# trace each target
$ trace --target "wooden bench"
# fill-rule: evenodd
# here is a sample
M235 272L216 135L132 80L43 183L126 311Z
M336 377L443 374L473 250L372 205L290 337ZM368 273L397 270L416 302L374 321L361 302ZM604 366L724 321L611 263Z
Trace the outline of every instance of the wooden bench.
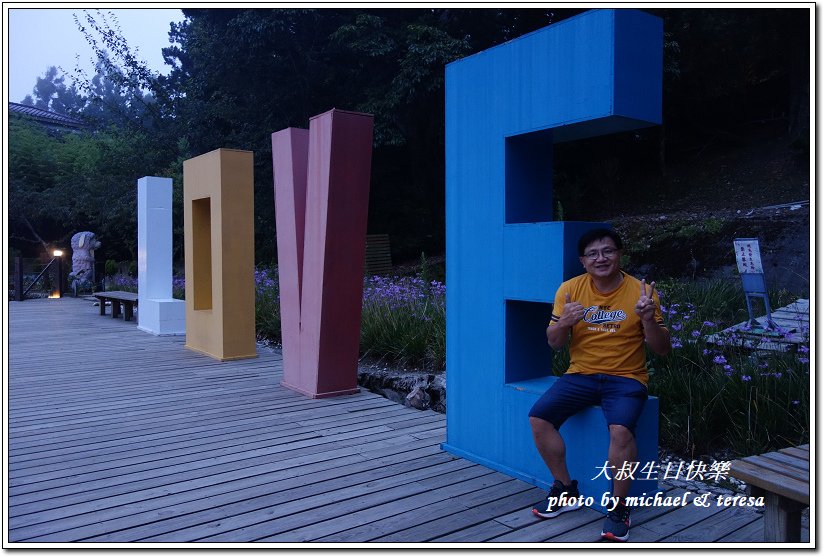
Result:
M751 496L758 497L763 496L765 503L764 526L764 538L766 542L799 542L801 533L801 513L809 504L809 467L810 461L809 444L732 461L729 474L748 483Z
M108 291L104 292L97 292L92 295L99 300L100 312L101 316L105 315L105 307L106 301L110 301L112 306L112 317L116 318L120 316L122 303L124 320L128 321L132 319L134 315L134 308L138 302L138 297L137 293L121 291Z

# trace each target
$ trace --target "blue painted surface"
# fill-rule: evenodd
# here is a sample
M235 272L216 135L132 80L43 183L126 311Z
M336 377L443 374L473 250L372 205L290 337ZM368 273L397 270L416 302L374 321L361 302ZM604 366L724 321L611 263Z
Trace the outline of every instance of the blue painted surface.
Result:
M576 242L582 233L603 223L552 222L552 150L555 143L661 124L662 20L635 10L593 10L446 66L446 163L447 277L450 287L447 299L447 450L545 488L553 481L533 445L526 413L551 382L551 354L544 333L555 292L562 281L581 273ZM608 433L600 408L591 408L563 425L571 472L580 481L583 494L598 497L609 488L605 480L592 480L607 457ZM639 460L657 461L657 399L650 400L639 425ZM633 494L654 491L654 482L635 482Z

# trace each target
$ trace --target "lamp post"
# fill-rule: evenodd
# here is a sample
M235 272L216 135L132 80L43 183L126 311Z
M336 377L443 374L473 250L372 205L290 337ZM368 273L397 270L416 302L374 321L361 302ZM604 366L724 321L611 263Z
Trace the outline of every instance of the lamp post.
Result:
M23 301L25 299L23 287L23 281L22 258L20 255L15 258L15 300L19 301Z
M61 298L64 291L64 282L62 260L63 250L54 250L53 255L56 260L57 278L57 289L55 293L54 291L50 297L57 298Z

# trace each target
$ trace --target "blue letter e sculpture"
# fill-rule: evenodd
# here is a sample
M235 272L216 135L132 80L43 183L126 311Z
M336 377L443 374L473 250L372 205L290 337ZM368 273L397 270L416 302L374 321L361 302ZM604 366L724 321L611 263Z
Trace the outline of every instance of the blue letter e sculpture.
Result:
M447 308L447 450L546 489L553 481L533 444L527 413L534 402L555 380L551 370L552 353L544 336L555 292L561 282L583 272L577 257L577 239L585 231L602 223L552 222L552 156L554 143L636 129L661 123L663 25L661 19L636 10L592 10L448 65L446 72L446 126ZM569 468L584 495L594 497L597 506L603 493L611 490L608 478L619 470L605 470L609 434L600 409L593 407L568 420L560 430L566 441ZM637 429L639 454L632 494L655 493L657 485L658 400L650 397Z

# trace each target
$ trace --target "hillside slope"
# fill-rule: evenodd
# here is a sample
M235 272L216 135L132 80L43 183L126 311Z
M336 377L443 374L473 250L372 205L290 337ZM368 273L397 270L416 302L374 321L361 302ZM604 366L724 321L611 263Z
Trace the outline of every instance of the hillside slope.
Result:
M732 241L737 237L759 238L769 286L801 294L809 293L811 211L810 156L806 146L790 142L779 126L755 124L735 134L720 132L688 148L669 148L665 171L650 175L649 167L636 169L627 152L615 162L611 180L605 175L604 185L593 189L610 195L599 204L597 199L577 204L574 213L565 217L570 220L609 222L625 237L628 259L627 270L639 276L699 279L721 276L737 277ZM593 164L603 169L606 158L597 151L592 151Z

